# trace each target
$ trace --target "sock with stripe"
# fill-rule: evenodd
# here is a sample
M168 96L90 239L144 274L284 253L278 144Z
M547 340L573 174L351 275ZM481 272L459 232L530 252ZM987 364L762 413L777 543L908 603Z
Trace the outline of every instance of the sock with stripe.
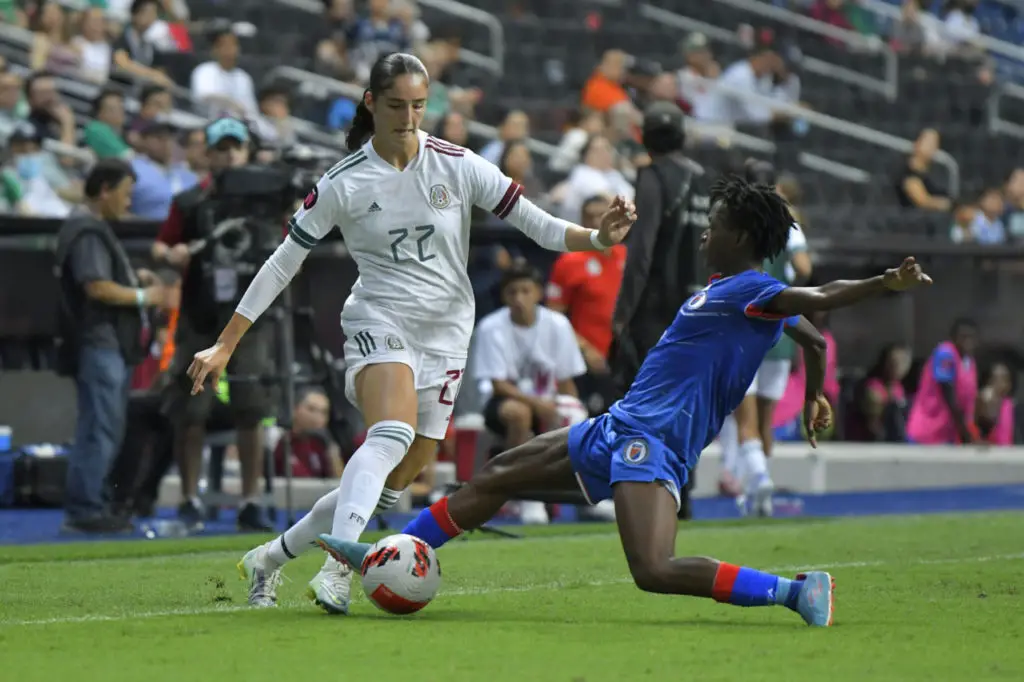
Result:
M436 549L462 533L462 531L455 523L448 512L448 497L444 497L436 503L425 509L404 528L402 532L422 539Z
M334 537L342 540L357 541L362 533L381 499L387 477L402 460L415 438L415 432L409 424L394 420L386 420L374 424L368 431L365 441L355 452L343 472L339 486L340 491L330 533Z
M270 571L278 568L315 546L314 543L320 534L330 530L340 491L336 488L319 499L308 513L282 535L272 540L267 549L266 566Z
M779 604L795 610L799 594L803 584L803 580L791 580L753 569L724 563L719 564L713 585L712 596L716 601L745 607L764 606Z
M374 511L374 516L377 516L388 511L397 504L405 490L396 490L385 487L382 492L380 498Z

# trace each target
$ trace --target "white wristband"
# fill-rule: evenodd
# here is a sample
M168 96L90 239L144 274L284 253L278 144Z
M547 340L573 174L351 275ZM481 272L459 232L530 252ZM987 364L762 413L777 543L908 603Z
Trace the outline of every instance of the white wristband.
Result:
M146 294L144 288L136 288L136 302L138 307L141 308L145 306L146 302Z
M592 230L590 234L590 239L595 249L603 251L611 247L601 242L600 237L600 232L597 230Z

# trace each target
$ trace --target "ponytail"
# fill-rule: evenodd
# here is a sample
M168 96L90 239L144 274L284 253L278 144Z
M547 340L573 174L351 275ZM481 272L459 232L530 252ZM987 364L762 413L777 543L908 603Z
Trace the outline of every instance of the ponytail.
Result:
M354 152L365 144L368 139L374 134L375 129L373 116L365 103L365 92L363 98L358 104L355 114L346 138L346 145L350 152Z

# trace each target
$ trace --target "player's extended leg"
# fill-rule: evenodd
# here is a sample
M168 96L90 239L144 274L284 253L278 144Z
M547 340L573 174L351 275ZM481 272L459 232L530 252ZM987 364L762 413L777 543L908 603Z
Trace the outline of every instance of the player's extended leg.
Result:
M436 549L465 531L477 528L492 518L504 504L518 494L530 491L561 490L576 490L577 484L571 461L568 456L568 427L535 437L526 443L496 456L463 487L424 510L401 531L420 538ZM351 542L329 536L321 536L321 546L334 557L355 566L360 566L370 544Z
M358 540L380 500L387 478L402 459L413 442L418 404L411 367L402 363L381 363L365 366L355 378L355 390L358 404L369 427L366 439L353 455L342 475L338 490L320 499L310 514L279 538L246 554L238 566L250 583L249 604L256 606L273 606L276 602L276 586L280 580L280 566L309 547L326 525L333 536L351 540ZM320 604L332 613L346 613L348 606L347 598L339 601L330 600ZM332 501L335 505L332 511L329 506ZM331 521L326 523L329 510Z
M759 427L756 395L748 394L734 412L737 424L739 444L739 458L738 467L740 483L744 491L745 503L742 512L749 508L759 515L771 515L771 496L774 490L774 485L769 474Z
M621 481L613 487L617 524L629 568L637 587L647 592L712 598L717 601L740 606L783 605L799 613L809 625L826 626L832 624L832 580L828 573L812 572L791 580L749 568L736 566L705 557L675 557L675 543L677 531L676 499L661 482Z
M383 491L374 512L375 516L387 511L396 504L404 490L434 457L439 444L436 440L417 435L402 462L389 474ZM329 613L346 613L349 600L352 570L348 565L328 556L320 570L308 584L307 595L313 602ZM338 490L332 492L334 499L330 517L309 525L304 531L305 547L309 547L319 535L330 531Z

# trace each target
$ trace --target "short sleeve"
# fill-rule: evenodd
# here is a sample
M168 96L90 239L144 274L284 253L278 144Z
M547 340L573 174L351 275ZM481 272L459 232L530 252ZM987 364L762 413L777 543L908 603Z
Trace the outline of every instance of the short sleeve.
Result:
M786 320L787 316L774 314L764 311L765 306L776 296L789 286L767 275L755 279L753 283L742 292L743 296L738 302L743 305L744 314L750 318L774 322Z
M501 220L507 218L523 194L523 187L509 178L497 167L471 151L467 150L464 157L465 169L465 178L469 195L473 204L492 213Z
M797 253L807 251L808 247L806 237L803 231L798 224L794 224L790 230L787 242L786 249L787 253L791 255Z
M940 383L951 383L955 381L957 373L957 365L958 359L953 350L945 345L941 345L936 350L932 359L932 366L931 370L935 380Z
M557 355L558 359L556 373L556 379L560 381L584 375L587 370L585 361L580 350L576 336L570 322L565 316L559 315L557 322Z
M476 337L473 346L473 355L471 364L473 376L479 380L509 380L511 375L504 351L504 345L500 336L500 326L493 324L482 324L478 326Z
M329 176L334 170L325 174L307 195L302 206L294 215L288 224L288 237L305 249L312 249L338 225L343 222L343 207L339 191ZM342 161L336 168L343 170L346 161Z
M568 258L564 255L555 260L546 290L546 298L548 303L571 308L572 294L572 288L570 280L570 272L571 264Z
M86 234L79 237L72 248L70 255L70 264L73 277L77 283L82 284L97 281L113 281L111 257L102 239L94 234Z

